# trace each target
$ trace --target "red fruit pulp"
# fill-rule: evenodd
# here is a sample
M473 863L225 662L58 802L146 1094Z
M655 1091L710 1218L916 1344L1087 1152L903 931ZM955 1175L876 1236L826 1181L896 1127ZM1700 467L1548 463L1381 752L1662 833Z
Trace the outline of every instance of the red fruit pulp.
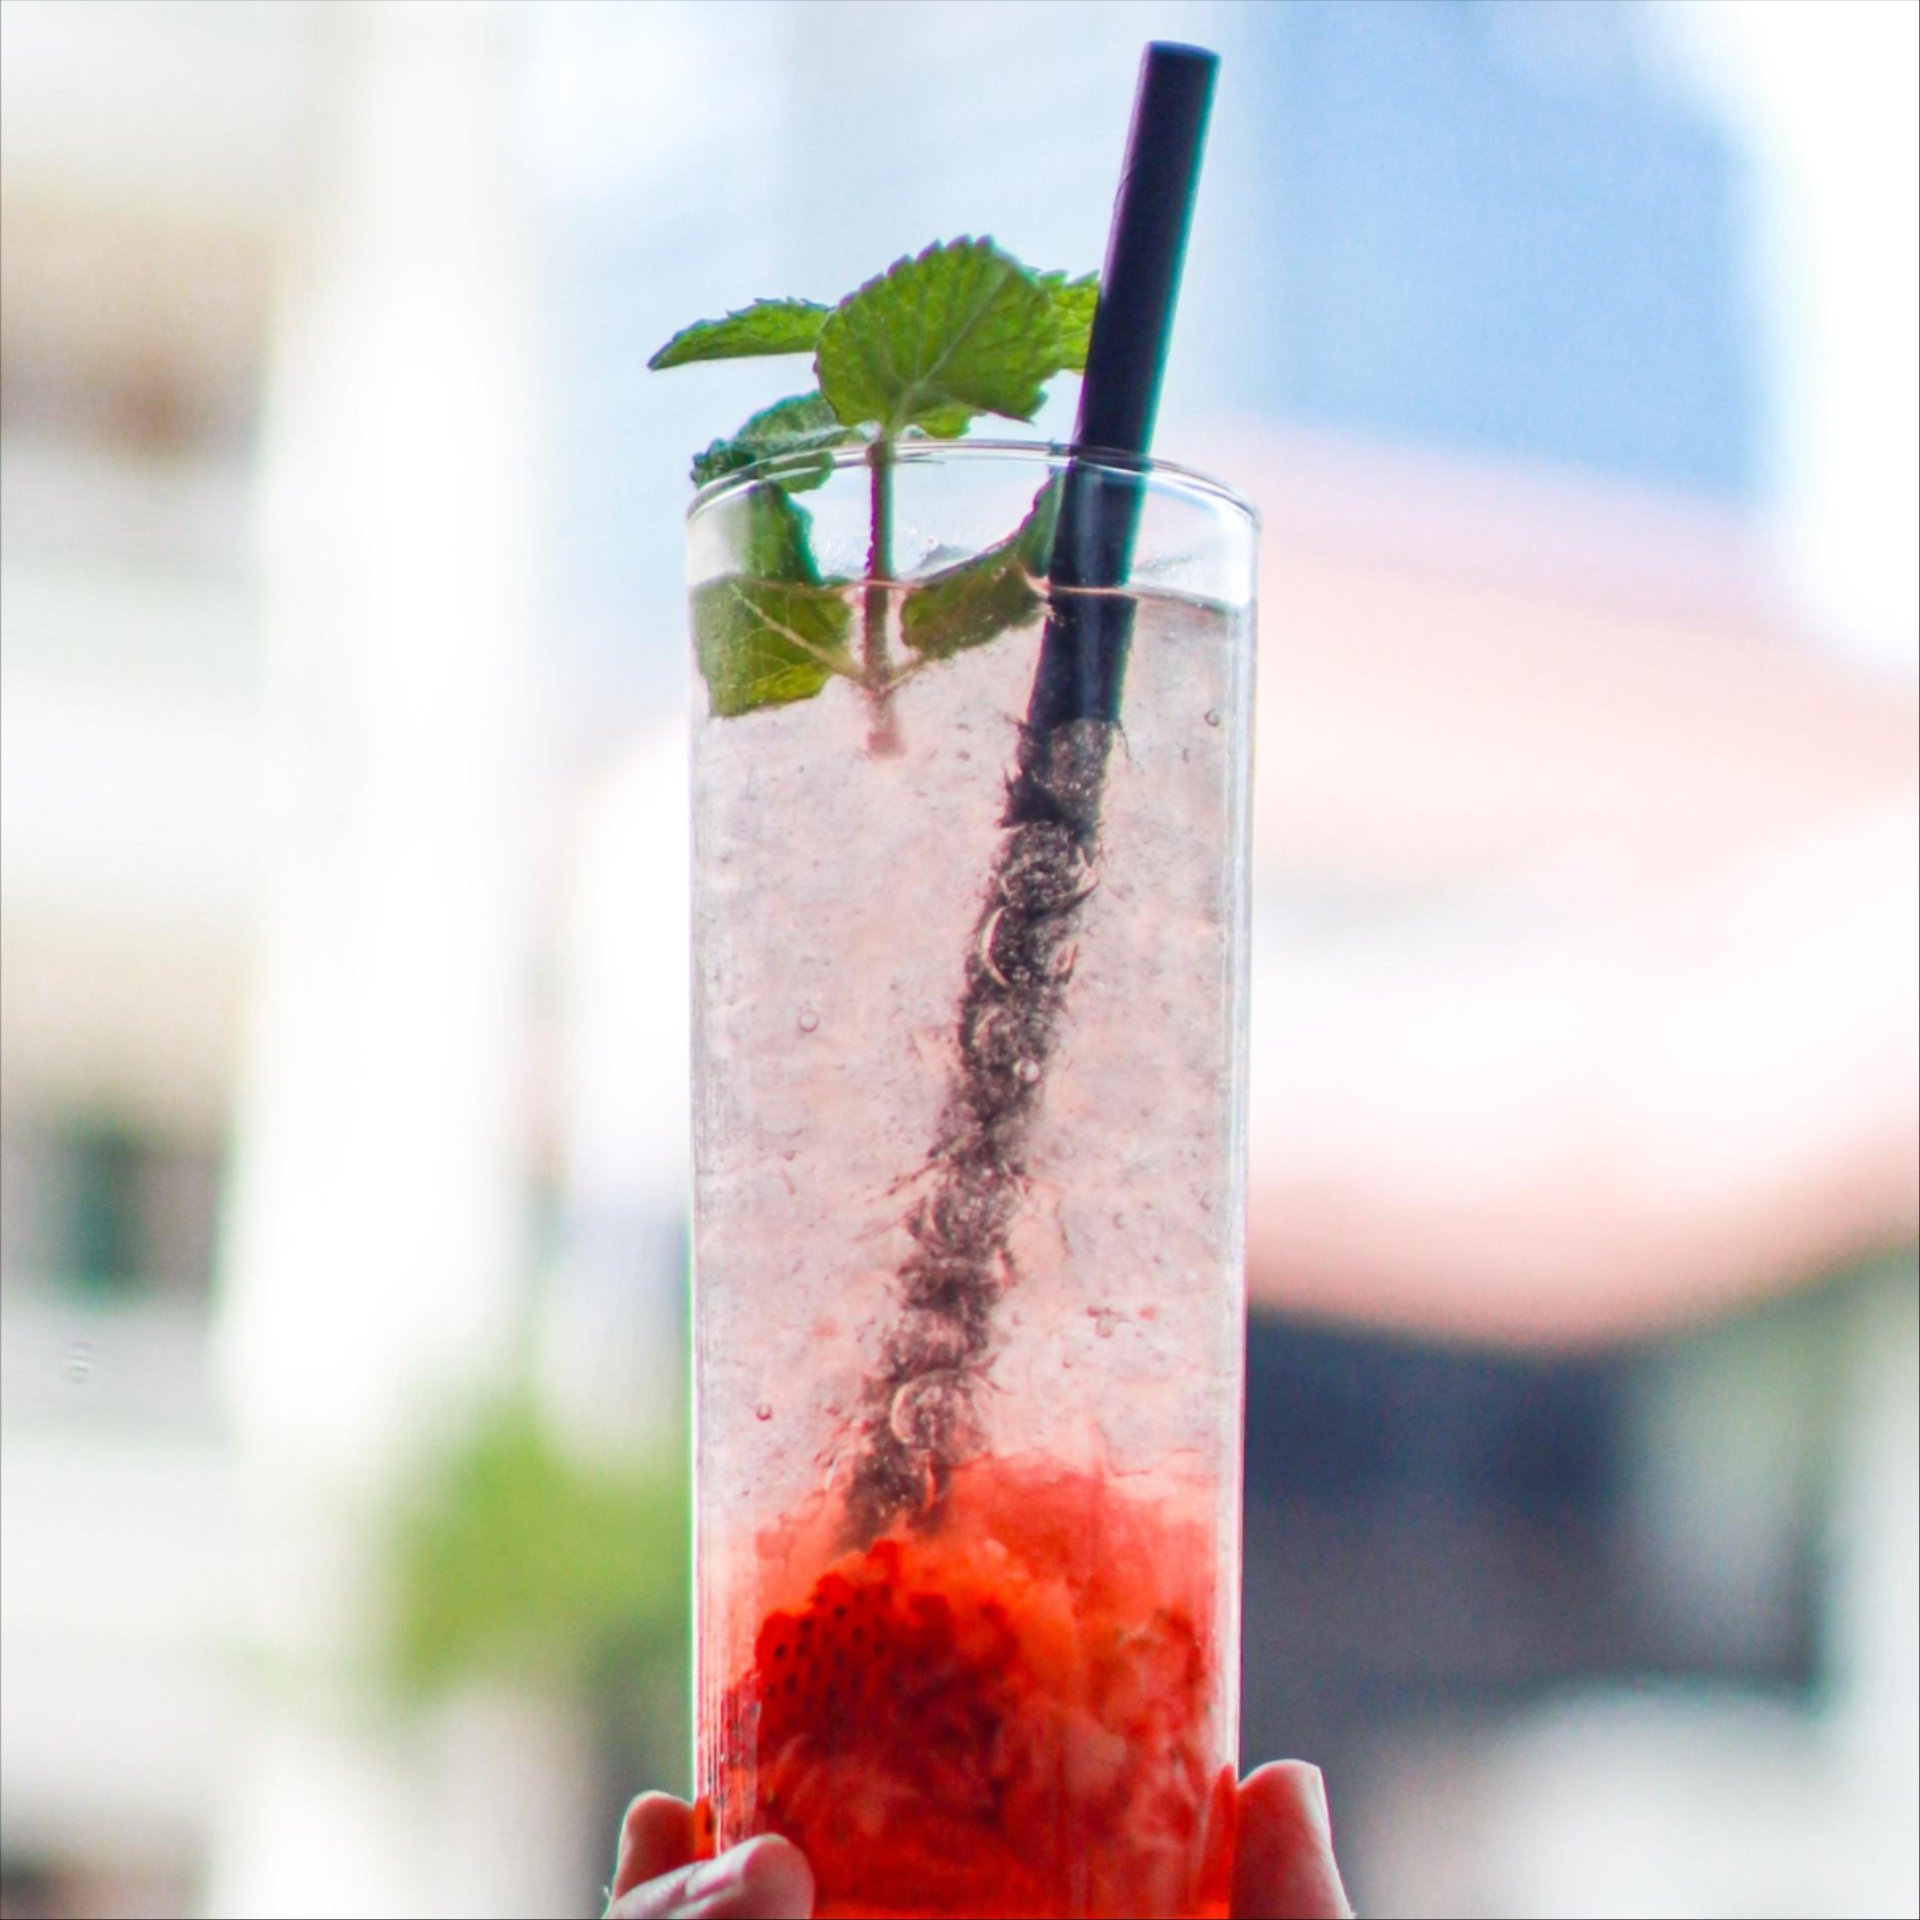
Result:
M739 1650L702 1758L720 1846L769 1830L795 1839L815 1868L819 1916L1195 1916L1225 1914L1231 1866L1233 1775L1214 1610L1215 1563L1199 1526L1174 1524L1092 1475L980 1461L959 1472L937 1528L893 1532L858 1550L806 1559L798 1531L771 1545L798 1578L785 1603L765 1606L749 1651Z

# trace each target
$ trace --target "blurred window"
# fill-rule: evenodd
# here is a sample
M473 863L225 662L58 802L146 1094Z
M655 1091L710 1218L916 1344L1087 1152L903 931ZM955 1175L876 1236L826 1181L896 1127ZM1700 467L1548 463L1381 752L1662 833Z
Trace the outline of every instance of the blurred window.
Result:
M9 197L0 226L0 466L9 554L129 559L230 570L245 564L249 517L247 494L261 402L270 316L270 262L263 244L244 233L81 205Z
M70 1920L105 1914L136 1914L159 1920L191 1911L194 1879L189 1871L163 1864L128 1866L106 1863L98 1855L80 1859L24 1859L11 1853L0 1858L0 1920Z
M1527 1355L1311 1326L1255 1315L1248 1332L1244 1753L1307 1750L1342 1772L1364 1773L1394 1729L1457 1727L1569 1685L1620 1677L1710 1678L1790 1695L1815 1678L1821 1505L1804 1463L1822 1454L1820 1353L1856 1282L1847 1275L1685 1338L1599 1355ZM1671 1513L1675 1489L1712 1488L1714 1512Z
M257 421L268 317L266 263L258 244L242 236L145 217L120 219L102 210L17 205L6 203L0 260L0 431L79 440L146 461L246 460Z
M9 1279L22 1277L90 1298L205 1297L212 1271L220 1170L218 1149L206 1143L170 1137L118 1117L79 1113L9 1125L4 1161L4 1203L0 1203L0 1258Z
M51 1920L60 1910L56 1876L36 1865L20 1861L11 1855L0 1857L0 1920Z

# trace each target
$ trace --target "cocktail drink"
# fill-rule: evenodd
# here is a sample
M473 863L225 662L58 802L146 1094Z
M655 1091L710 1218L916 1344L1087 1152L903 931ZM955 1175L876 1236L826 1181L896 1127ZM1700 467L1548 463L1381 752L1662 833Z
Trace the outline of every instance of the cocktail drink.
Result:
M1225 1913L1232 1872L1238 1633L1246 848L1254 545L1251 512L1223 487L1146 459L1212 88L1212 54L1148 47L1102 276L1034 272L982 237L933 244L829 306L767 298L675 334L649 364L811 353L816 386L763 409L696 458L688 565L696 667L694 813L697 1747L708 1846L779 1831L811 1859L820 1915L1196 1915ZM1057 373L1084 374L1073 449L958 442L983 415L1030 420Z
M698 1779L715 1845L778 1830L808 1852L824 1915L1200 1915L1226 1912L1237 1735L1246 878L1254 536L1251 512L1224 488L1174 468L1080 452L1076 487L1125 499L1132 538L1110 583L1070 586L1046 574L1069 458L1059 449L914 439L786 456L710 483L689 516L692 622L701 673L694 746ZM1106 701L1036 717L1050 650L1074 617L1107 651Z

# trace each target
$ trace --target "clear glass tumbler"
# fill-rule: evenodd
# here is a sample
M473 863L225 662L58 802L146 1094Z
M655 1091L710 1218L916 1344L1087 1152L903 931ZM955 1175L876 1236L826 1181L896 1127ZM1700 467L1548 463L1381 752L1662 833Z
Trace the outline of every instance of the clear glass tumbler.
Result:
M1162 463L1080 456L1055 447L932 441L787 459L709 485L688 518L696 703L693 773L698 1782L716 1846L778 1830L808 1851L824 1915L1202 1915L1227 1911L1237 1733L1242 1395L1246 918L1255 534L1252 510L1225 487ZM1104 494L1135 526L1105 587L1068 589L1045 578L1059 502ZM1092 697L1039 695L1069 627L1101 663Z

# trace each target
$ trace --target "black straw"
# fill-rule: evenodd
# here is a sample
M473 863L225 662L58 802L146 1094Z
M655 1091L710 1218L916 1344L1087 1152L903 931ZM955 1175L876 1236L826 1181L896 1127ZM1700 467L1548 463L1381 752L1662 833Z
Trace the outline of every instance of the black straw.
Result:
M1114 209L1074 436L1075 451L1145 456L1149 450L1197 184L1218 57L1204 48L1152 42L1144 52L1123 170ZM1049 571L1053 595L1030 703L1027 725L1041 734L1074 719L1118 720L1133 604L1124 594L1074 591L1125 586L1144 494L1138 474L1073 461L1067 466Z
M1069 590L1126 585L1142 496L1142 479L1131 467L1097 464L1101 450L1138 457L1149 444L1216 62L1209 52L1155 44L1146 51L1089 352L1074 450L1067 465L1050 565L1051 605L996 858L969 944L956 1026L956 1068L926 1167L931 1181L902 1223L914 1246L897 1271L902 1312L866 1390L861 1443L846 1492L849 1537L866 1544L907 1512L918 1527L938 1524L959 1463L976 1450L982 1429L974 1399L993 1345L994 1307L1014 1271L1009 1239L1025 1198L1029 1134L1064 1011L1081 903L1099 886L1098 828L1105 766L1117 716L1132 613L1126 595Z

